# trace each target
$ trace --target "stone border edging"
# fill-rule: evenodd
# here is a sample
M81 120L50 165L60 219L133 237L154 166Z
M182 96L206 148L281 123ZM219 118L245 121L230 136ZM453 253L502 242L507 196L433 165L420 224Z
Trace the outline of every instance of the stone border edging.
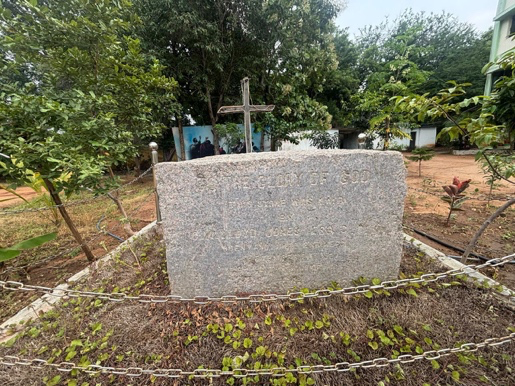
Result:
M469 155L476 155L479 150L477 149L473 149L469 150L452 150L452 155L460 156Z
M19 331L18 326L22 325L29 320L53 309L55 304L62 298L45 294L21 310L15 315L10 318L0 325L0 344L17 335ZM89 276L92 271L113 258L117 254L125 250L126 247L133 244L141 237L149 234L157 229L157 222L154 221L143 228L134 235L129 238L119 245L113 250L100 259L96 261L66 280L66 282L55 287L56 290L63 289L67 289L72 285Z
M461 269L467 266L454 259L448 257L443 253L428 245L405 233L404 234L404 240L412 245L419 250L427 255L440 261L442 264L451 269ZM475 271L465 274L482 282L487 282L492 287L500 287L498 293L507 296L513 296L514 291L481 273L474 270Z

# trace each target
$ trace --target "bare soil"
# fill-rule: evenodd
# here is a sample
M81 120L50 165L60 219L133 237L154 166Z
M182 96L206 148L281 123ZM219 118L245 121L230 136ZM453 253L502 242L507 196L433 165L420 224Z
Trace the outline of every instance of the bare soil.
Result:
M5 190L0 189L0 208L20 204L24 202L21 198ZM26 200L30 200L35 198L39 195L32 189L27 187L21 187L16 189L16 193L26 199Z
M342 296L293 302L222 304L167 304L116 303L84 298L66 300L53 311L26 325L24 331L18 338L0 346L0 356L13 355L25 358L39 358L58 363L64 361L113 367L155 369L178 368L189 372L200 367L225 370L326 365L345 361L351 363L378 358L394 358L404 354L416 355L426 351L457 347L465 343L479 343L488 338L507 336L514 322L514 312L495 297L492 291L460 278L388 291L376 291L368 298L362 295ZM0 384L16 386L53 382L60 385L83 384L143 385L260 384L381 385L443 385L452 384L475 385L515 385L513 343L443 357L434 361L421 360L410 363L354 370L346 373L295 374L290 377L251 377L244 381L225 376L208 380L155 378L145 375L135 378L122 375L89 375L82 372L61 373L49 368L34 369L27 366L9 367L0 365ZM80 288L84 290L121 291L135 295L148 293L165 295L169 292L162 241L158 238L152 240L141 240L138 247L139 265L128 251L92 275ZM402 277L415 277L424 272L438 272L444 270L438 263L406 247L401 265Z
M515 185L504 181L497 184L492 193L492 200L488 202L490 186L485 182L485 176L482 172L478 163L474 162L474 156L456 156L448 154L437 154L432 160L422 162L422 176L418 176L418 163L409 161L407 178L409 189L405 204L405 215L404 224L407 228L406 232L418 239L449 255L462 255L459 251L444 246L416 233L408 228L414 228L458 248L465 249L477 231L488 217L509 198L515 196ZM502 257L515 252L515 208L513 206L491 224L479 240L474 252L488 258ZM454 176L462 180L472 179L470 187L464 192L470 199L464 203L462 207L463 211L454 212L449 227L445 225L449 210L448 204L439 198L445 194L441 186L451 184ZM483 272L511 288L515 288L515 264L508 264L501 268L493 269ZM478 263L478 261L473 261L469 263Z

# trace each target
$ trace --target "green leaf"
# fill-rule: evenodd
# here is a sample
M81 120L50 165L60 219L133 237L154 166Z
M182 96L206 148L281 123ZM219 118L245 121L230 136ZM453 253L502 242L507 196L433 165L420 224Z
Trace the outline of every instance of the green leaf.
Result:
M69 361L75 357L77 353L77 352L73 350L69 352L65 358L66 361Z
M417 297L418 297L417 293L416 292L413 288L409 288L411 289L406 290L406 293L412 296Z
M452 377L455 381L459 381L460 379L460 374L459 372L455 370L456 371L452 371Z
M433 369L437 370L440 369L440 364L435 360L431 360L431 364Z
M262 346L258 346L255 351L256 351L256 354L260 355L264 355L266 352L266 347Z
M18 250L6 249L0 249L0 262L2 262L10 260L20 255L21 253L22 252Z
M53 232L44 235L35 237L21 242L7 249L21 250L25 250L37 247L56 238L57 236L57 232Z
M98 322L91 325L92 332L92 336L93 335L97 334L95 333L102 329L102 323Z
M368 344L373 350L377 350L378 348L378 343L376 342L368 342Z
M78 347L83 347L83 344L81 340L79 339L75 340L73 340L70 345L71 348L75 347L80 346Z
M389 338L385 336L381 336L380 338L381 342L385 345L392 345L392 346L394 345L390 338Z
M371 292L370 290L366 292L365 291L364 296L367 298L372 298L373 296L372 290Z
M60 381L62 376L58 375L54 377L53 378L46 382L46 386L56 386ZM36 0L32 0L34 1Z
M400 325L394 325L393 328L395 332L401 336L404 336L403 329Z

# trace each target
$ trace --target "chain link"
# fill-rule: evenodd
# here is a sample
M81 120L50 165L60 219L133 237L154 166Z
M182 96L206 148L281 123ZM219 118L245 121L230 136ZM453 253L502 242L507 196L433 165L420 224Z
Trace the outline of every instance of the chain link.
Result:
M43 207L37 208L31 208L16 210L0 210L0 215L16 214L30 212L36 212L41 211L48 210L65 206L68 208L70 207L82 205L91 202L95 201L99 199L107 197L108 195L126 188L131 185L144 178L153 168L153 166L144 171L141 175L113 190L103 194L96 196L84 199L73 201L66 202L59 205L51 205Z
M147 369L140 367L117 368L91 364L84 367L71 362L51 363L46 360L37 358L33 359L26 359L15 356L8 356L0 357L0 364L11 367L18 366L25 366L40 369L44 367L53 368L60 372L68 373L74 370L81 371L90 374L104 374L123 375L136 378L144 375L167 378L181 378L185 377L202 378L218 378L228 376L239 378L255 376L262 376L283 377L290 373L305 374L311 374L329 372L336 372L341 373L348 372L354 369L364 369L379 368L395 364L407 364L424 359L429 361L462 352L474 352L482 348L498 346L511 343L515 340L515 331L510 334L497 338L489 338L479 343L464 343L458 347L427 351L416 355L404 354L394 358L388 358L384 357L352 363L346 362L340 362L328 365L307 365L294 368L277 367L273 368L224 370L216 369L206 369L200 368L189 371L174 368L166 369L162 368L154 369Z
M449 270L441 273L434 273L424 274L417 278L395 280L397 281L384 281L377 285L363 285L338 289L324 289L313 292L293 292L285 294L254 294L242 297L227 295L219 297L199 296L188 298L177 295L156 295L146 294L134 296L123 293L105 293L29 285L14 281L0 281L0 287L5 290L16 291L31 291L40 292L53 296L62 297L66 296L75 298L82 297L96 298L113 302L134 301L142 303L192 303L201 305L211 303L231 303L240 302L261 303L286 300L291 301L298 301L313 298L325 298L336 295L351 295L362 294L374 290L390 290L408 286L410 284L429 283L464 274L470 273L489 266L494 267L502 264L514 258L515 253L501 258L496 258L479 265L469 265L462 268ZM514 291L509 290L511 302L515 295Z

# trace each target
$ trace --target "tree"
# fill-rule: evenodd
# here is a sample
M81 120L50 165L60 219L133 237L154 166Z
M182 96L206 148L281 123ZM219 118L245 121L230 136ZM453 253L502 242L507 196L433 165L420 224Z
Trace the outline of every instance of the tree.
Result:
M15 7L0 9L0 45L1 49L0 86L0 149L11 156L10 160L0 163L15 185L22 185L27 181L28 171L40 173L53 200L71 231L90 261L93 255L76 229L61 200L60 192L70 195L85 185L97 192L106 192L113 184L104 178L104 174L111 166L124 162L137 154L139 139L160 133L162 126L156 116L172 102L176 82L161 75L162 67L158 62L142 55L139 40L131 33L130 22L137 22L137 18L129 12L130 2L123 0L115 3L108 1L87 2L79 0L57 0L39 5L36 0L15 2Z
M346 123L363 131L367 130L380 137L387 149L390 140L395 137L405 137L405 132L398 127L410 123L411 117L395 109L390 100L393 96L426 95L433 96L444 86L449 79L453 79L458 83L473 83L472 93L480 93L485 82L481 71L482 63L488 62L491 32L478 34L470 24L460 22L455 16L446 13L436 14L416 13L409 9L392 21L387 20L376 26L369 26L362 29L356 40L355 46L358 56L354 66L354 71L359 80L359 91L355 92L349 103L343 105L343 116ZM443 124L443 120L436 123Z
M397 110L409 114L419 121L425 121L443 119L449 121L449 126L445 127L439 135L448 135L453 140L461 138L480 148L475 159L485 158L495 174L502 179L508 181L515 173L512 160L513 151L500 152L495 155L506 160L496 160L503 164L502 173L497 170L490 161L489 151L494 147L502 146L506 142L510 143L512 131L509 127L498 123L495 113L503 105L500 99L481 95L463 99L468 84L457 84L453 81L449 81L450 88L441 90L436 96L430 97L426 95L398 96L394 98Z
M391 60L376 63L379 46L370 46L362 54L361 65L374 70L369 70L361 85L361 91L354 95L352 99L353 108L349 115L351 121L358 127L368 130L371 135L378 135L383 141L383 150L388 149L392 138L409 138L408 134L402 129L403 123L409 122L406 116L397 110L391 101L392 97L398 95L411 95L426 81L428 74L420 69L411 59L418 48L410 43L413 31L409 30L403 35L399 35L383 44L384 48L391 52L395 52Z
M319 149L334 149L339 148L339 133L337 132L331 135L326 131L315 131L306 136L310 141L312 146L314 146Z
M291 132L302 130L328 128L331 120L326 107L316 99L321 93L329 71L336 68L336 58L332 39L335 29L332 21L343 6L342 0L279 0L273 1L249 0L136 0L136 7L143 20L140 33L144 40L143 45L169 65L167 74L176 78L181 85L179 100L185 114L190 114L198 124L212 124L215 146L218 141L217 123L223 124L236 118L221 117L216 113L222 105L241 103L240 79L247 76L251 78L251 96L255 104L275 104L276 108L272 114L256 118L272 137L272 146L279 140L288 139Z
M366 79L369 74L380 71L383 63L393 61L399 54L395 41L403 36L406 45L412 47L410 54L410 59L419 69L427 73L427 78L414 92L421 94L427 93L432 96L445 86L448 80L453 80L459 83L471 83L470 95L481 95L484 85L484 77L481 72L483 64L489 61L490 48L492 31L481 33L477 32L471 24L462 22L454 15L443 12L439 14L418 12L407 9L396 19L392 21L386 20L377 26L370 26L362 30L357 42L361 54L358 67L361 79Z
M408 156L407 158L412 161L417 162L418 162L419 170L419 177L421 177L421 165L422 161L427 161L433 158L435 154L431 149L425 148L417 148L412 151L412 156Z
M329 114L331 114L333 127L343 127L349 123L346 116L347 110L351 104L352 96L359 92L360 81L358 77L357 64L359 54L356 46L349 38L347 30L340 30L336 32L334 40L335 51L338 64L337 68L329 72L321 94L317 99L322 103L327 106Z

